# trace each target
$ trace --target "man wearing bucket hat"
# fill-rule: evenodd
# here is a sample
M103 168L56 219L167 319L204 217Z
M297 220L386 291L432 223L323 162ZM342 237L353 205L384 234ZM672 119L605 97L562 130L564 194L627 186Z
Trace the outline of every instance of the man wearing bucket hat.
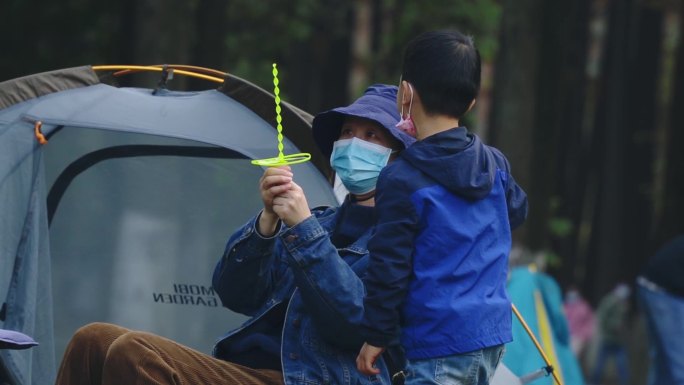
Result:
M396 103L397 87L377 84L368 88L361 97L349 106L336 108L316 116L313 122L313 135L324 156L329 157L334 171L348 192L351 193L350 198L358 202L369 200L374 196L375 186L380 169L402 149L413 143L415 139L396 127L398 117L395 105L388 102ZM389 148L378 144L381 137L389 140ZM339 126L340 130L328 129Z
M68 345L57 379L57 385L94 384L349 384L389 385L395 369L390 368L392 360L378 360L379 374L366 376L355 370L356 355L363 342L360 330L365 289L361 278L365 273L368 258L367 243L373 230L375 216L373 192L377 175L384 165L415 140L394 127L400 119L396 109L397 87L377 84L368 88L363 96L350 105L321 113L314 120L312 129L316 142L324 154L331 157L331 163L350 193L340 207L309 209L304 192L297 184L289 167L267 168L260 180L259 187L264 209L231 236L214 272L212 283L224 306L250 317L242 326L224 335L216 344L210 356L159 336L102 323L90 324L78 330Z

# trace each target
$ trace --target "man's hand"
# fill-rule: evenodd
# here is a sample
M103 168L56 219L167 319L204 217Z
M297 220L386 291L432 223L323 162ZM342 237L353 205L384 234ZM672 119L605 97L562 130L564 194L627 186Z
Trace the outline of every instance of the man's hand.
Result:
M379 356L384 352L385 348L373 346L365 342L358 355L356 360L357 368L362 374L367 375L375 375L380 373L380 370L374 366L375 363Z
M271 236L275 233L278 217L273 208L273 202L275 197L291 188L292 180L293 175L289 166L283 166L281 167L271 167L266 169L259 182L259 188L264 207L264 209L259 219L258 227L259 233L265 236Z
M284 223L290 227L294 226L306 219L312 215L308 206L307 200L301 187L294 182L289 183L290 188L286 191L276 196L273 200L272 209Z

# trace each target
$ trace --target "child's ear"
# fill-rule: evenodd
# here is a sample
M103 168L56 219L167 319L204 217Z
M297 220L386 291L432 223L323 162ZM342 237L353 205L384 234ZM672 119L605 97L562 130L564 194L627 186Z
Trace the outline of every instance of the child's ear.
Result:
M399 85L398 95L397 93L398 100L397 101L399 106L406 104L407 104L406 100L407 100L408 83L404 80L402 80Z

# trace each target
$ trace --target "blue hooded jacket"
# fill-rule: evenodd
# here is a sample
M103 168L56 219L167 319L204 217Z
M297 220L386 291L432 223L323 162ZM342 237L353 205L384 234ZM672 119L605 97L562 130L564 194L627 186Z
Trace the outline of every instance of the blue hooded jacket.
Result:
M369 242L371 257L365 279L368 292L365 302L364 328L367 342L375 346L391 346L401 341L408 359L424 359L463 353L511 341L511 305L505 289L511 240L511 230L523 222L527 214L527 196L512 178L508 161L497 149L486 145L464 127L457 127L431 136L412 145L381 172L376 191L376 209L378 220L375 233Z

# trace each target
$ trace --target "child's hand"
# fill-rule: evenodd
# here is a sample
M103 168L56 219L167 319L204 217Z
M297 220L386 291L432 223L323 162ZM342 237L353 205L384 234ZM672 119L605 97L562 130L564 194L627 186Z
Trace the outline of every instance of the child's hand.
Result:
M380 373L380 370L374 366L375 363L378 358L383 352L385 348L373 346L365 342L358 355L356 360L357 368L362 374L367 375L375 375Z

